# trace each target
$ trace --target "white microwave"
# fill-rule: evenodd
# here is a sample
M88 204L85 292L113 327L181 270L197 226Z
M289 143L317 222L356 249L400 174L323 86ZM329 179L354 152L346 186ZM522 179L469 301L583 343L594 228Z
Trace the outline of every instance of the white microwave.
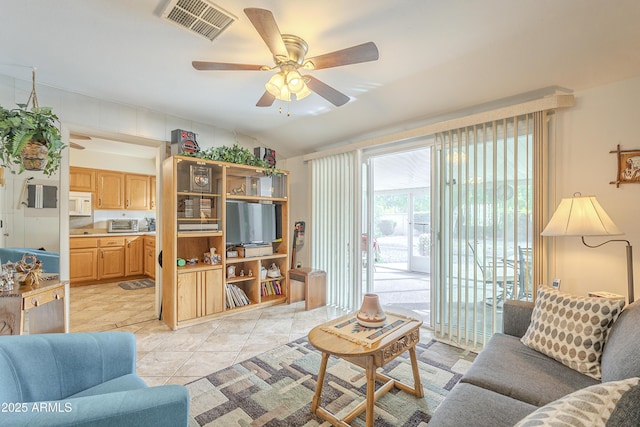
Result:
M88 192L69 192L69 216L92 216L92 194Z

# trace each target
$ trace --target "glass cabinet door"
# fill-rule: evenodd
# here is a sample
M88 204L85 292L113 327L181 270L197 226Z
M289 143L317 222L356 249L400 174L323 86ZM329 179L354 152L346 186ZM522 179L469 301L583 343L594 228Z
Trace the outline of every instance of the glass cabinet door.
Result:
M199 231L217 232L222 230L221 190L222 182L222 170L221 166L200 161L180 160L177 164L177 210L178 232Z

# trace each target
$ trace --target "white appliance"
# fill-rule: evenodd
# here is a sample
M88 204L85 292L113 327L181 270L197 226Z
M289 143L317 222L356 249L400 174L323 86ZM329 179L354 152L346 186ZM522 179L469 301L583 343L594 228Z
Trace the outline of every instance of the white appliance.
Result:
M69 194L69 216L92 216L92 194L89 192L77 192L71 191Z

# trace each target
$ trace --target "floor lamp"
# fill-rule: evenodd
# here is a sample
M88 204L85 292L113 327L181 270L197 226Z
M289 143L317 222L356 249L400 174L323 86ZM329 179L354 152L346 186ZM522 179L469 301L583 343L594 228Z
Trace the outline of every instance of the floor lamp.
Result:
M634 301L633 262L632 249L629 240L619 240L613 239L597 245L589 245L584 241L584 236L611 236L623 234L613 222L598 202L594 196L583 196L579 193L575 193L574 197L563 199L541 235L546 236L580 236L584 245L591 248L596 248L611 242L622 242L626 243L628 289L628 298L630 304Z

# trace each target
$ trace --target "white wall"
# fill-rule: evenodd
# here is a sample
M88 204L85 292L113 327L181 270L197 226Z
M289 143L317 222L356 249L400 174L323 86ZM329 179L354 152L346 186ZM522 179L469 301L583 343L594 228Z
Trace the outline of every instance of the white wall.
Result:
M556 181L552 188L555 193L554 211L561 198L571 197L575 191L586 195L595 195L614 222L625 234L617 238L628 240L635 246L634 267L636 283L640 281L640 184L623 184L618 188L608 183L616 180L617 166L616 155L608 153L620 144L622 150L640 149L639 121L640 103L640 78L629 80L576 93L576 106L557 113L557 145L553 149L552 157L554 161L552 172L556 173ZM574 294L585 295L591 290L604 290L627 296L627 288L625 247L623 243L611 243L596 249L586 248L578 237L572 238L552 238L550 244L555 247L556 255L550 271L551 276L562 279L561 289ZM598 244L608 239L595 237L586 239L588 244ZM640 286L635 285L635 294L640 297Z
M279 159L277 166L290 172L290 205L289 219L290 251L293 244L293 230L296 221L305 221L306 227L303 247L296 248L295 265L300 263L302 267L313 268L310 264L310 193L308 174L308 164L304 163L301 156L284 160L281 167Z
M109 153L102 153L94 151L80 150L70 150L70 164L73 166L79 166L97 169L115 170L121 172L126 172L150 175L156 175L156 163L155 159L149 159L127 156L126 154L120 155Z

